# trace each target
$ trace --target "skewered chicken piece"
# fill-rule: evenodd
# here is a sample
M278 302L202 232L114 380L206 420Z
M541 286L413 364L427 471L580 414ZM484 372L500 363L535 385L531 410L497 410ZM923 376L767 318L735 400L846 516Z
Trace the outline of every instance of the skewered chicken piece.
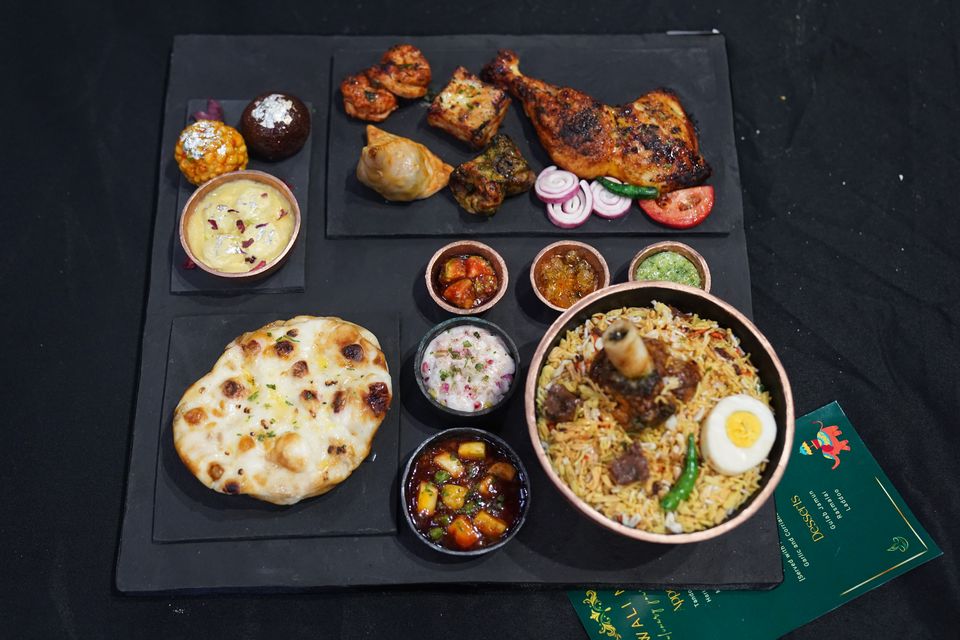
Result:
M655 186L664 192L697 185L710 175L710 167L700 153L695 127L675 94L665 89L657 89L623 106L608 106L575 89L558 87L523 75L519 70L519 57L513 51L501 50L495 59L485 66L482 73L484 79L506 89L521 102L536 131L541 142L555 164L584 178L611 176L629 184Z
M397 98L392 93L381 87L373 85L364 73L347 76L342 82L340 86L343 97L345 111L349 116L363 120L377 122L385 120L392 112L398 108Z
M384 53L379 64L345 78L340 85L345 111L349 116L363 120L377 122L385 120L398 106L397 97L413 99L422 97L426 94L431 78L430 65L421 51L409 44L400 44L391 48Z
M408 44L401 44L393 47L385 52L379 64L368 69L365 73L372 83L380 85L397 96L402 98L413 99L423 97L427 92L431 79L431 69L429 63L422 52L417 48Z

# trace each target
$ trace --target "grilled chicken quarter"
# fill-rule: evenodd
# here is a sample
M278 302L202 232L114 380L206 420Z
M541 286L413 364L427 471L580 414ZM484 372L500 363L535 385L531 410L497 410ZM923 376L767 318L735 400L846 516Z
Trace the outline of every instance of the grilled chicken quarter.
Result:
M560 87L523 75L519 70L519 56L512 51L502 49L495 59L485 66L481 75L485 80L505 89L521 103L541 142L555 164L586 179L609 175L629 184L655 186L663 193L696 185L708 178L712 170L701 155L695 126L675 94L665 88L652 91L625 105L609 106L576 89Z

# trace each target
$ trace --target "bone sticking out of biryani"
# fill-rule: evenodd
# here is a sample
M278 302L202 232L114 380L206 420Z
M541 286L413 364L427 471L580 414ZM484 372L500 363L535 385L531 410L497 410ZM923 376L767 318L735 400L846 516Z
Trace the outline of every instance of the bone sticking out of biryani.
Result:
M654 363L638 331L632 323L621 319L610 326L603 334L603 343L607 356L612 364L624 377L633 379L647 376L654 372Z

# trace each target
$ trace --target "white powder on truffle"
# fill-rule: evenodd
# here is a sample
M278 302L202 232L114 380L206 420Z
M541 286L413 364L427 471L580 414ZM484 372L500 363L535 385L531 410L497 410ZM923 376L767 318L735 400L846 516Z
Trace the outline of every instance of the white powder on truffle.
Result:
M222 142L219 129L213 123L213 121L204 120L200 120L187 128L181 135L180 140L182 143L185 154L190 158L196 160L202 159L206 153L216 144L221 144Z
M280 94L270 94L262 99L253 110L251 114L254 120L264 127L270 129L274 128L278 123L288 125L291 123L293 118L290 112L293 106L293 102Z

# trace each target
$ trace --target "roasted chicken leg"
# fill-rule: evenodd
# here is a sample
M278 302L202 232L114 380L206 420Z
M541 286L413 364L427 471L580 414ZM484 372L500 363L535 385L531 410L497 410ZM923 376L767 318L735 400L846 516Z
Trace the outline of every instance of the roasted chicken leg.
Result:
M609 106L576 89L559 87L523 75L519 70L519 57L512 51L503 50L483 68L482 78L505 89L520 101L553 163L584 178L611 176L629 184L655 186L666 192L697 185L710 175L710 167L700 153L695 127L675 94L665 88L652 91L625 105Z

